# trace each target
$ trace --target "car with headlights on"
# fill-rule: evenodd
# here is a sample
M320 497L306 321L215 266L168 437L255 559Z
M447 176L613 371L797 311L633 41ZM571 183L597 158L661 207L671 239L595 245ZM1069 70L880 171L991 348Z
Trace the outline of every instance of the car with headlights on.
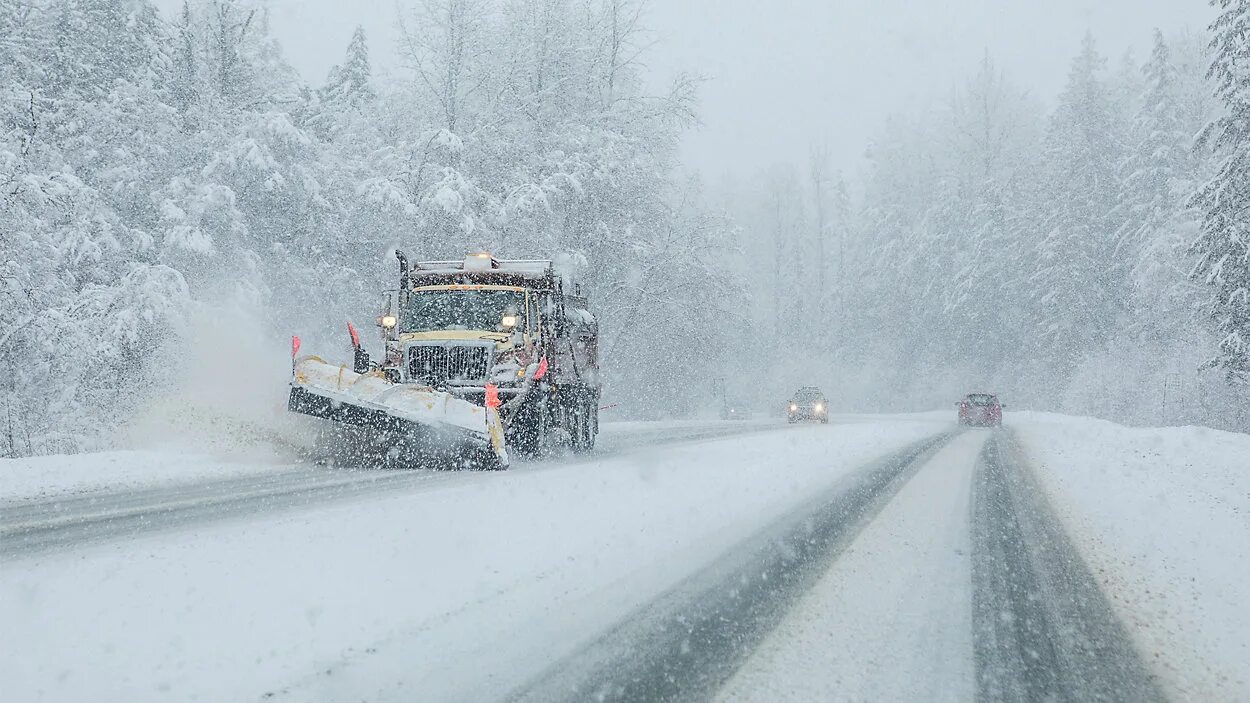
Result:
M810 421L828 423L828 402L823 393L817 387L804 387L797 390L787 405L787 415L789 423L794 423L802 421Z

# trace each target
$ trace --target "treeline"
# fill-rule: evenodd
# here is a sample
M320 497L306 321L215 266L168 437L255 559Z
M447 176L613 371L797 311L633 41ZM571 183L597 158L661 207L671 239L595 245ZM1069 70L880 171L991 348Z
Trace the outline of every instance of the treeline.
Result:
M1072 62L1066 86L1048 114L1035 94L1015 84L986 57L974 75L929 113L896 116L885 124L867 152L867 168L844 179L817 151L807 172L782 167L758 178L738 215L763 236L751 246L757 258L774 263L758 280L757 325L776 328L775 341L755 353L773 354L775 373L795 384L803 376L820 378L850 407L885 410L935 406L971 389L996 390L1018 405L1146 423L1196 422L1245 429L1250 423L1246 394L1250 376L1250 110L1250 78L1238 68L1250 46L1250 12L1243 3L1216 0L1226 9L1209 36L1155 34L1148 58L1108 62L1089 36Z
M341 351L343 319L371 317L383 289L395 286L394 247L414 258L454 258L483 247L502 257L559 258L579 267L602 323L610 389L627 408L651 403L681 408L688 388L724 353L732 285L705 253L724 249L731 224L703 208L698 187L672 175L677 135L694 120L694 84L681 79L659 96L644 91L640 13L636 0L433 0L401 10L403 70L381 82L372 73L366 36L359 29L323 85L306 85L287 63L270 33L263 3L253 0L188 0L176 17L165 18L146 0L0 0L0 394L0 455L68 451L98 443L152 397L176 392L207 321L223 310L253 320L265 342L248 347L281 358L284 335L299 330L323 351ZM281 376L255 395L281 394Z

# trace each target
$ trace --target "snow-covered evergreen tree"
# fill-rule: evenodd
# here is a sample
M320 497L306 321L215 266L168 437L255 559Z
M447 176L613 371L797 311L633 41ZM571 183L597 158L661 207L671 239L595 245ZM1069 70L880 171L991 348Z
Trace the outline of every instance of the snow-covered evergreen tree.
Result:
M1105 60L1097 51L1093 37L1086 34L1080 52L1073 61L1067 86L1062 92L1045 139L1044 184L1045 195L1034 252L1039 266L1029 290L1046 322L1038 329L1048 356L1075 365L1082 354L1100 346L1117 318L1127 276L1127 267L1113 255L1116 229L1111 218L1118 195L1118 167L1123 157L1122 135L1117 133L1116 110L1104 76Z
M363 27L357 26L353 33L343 62L332 67L325 85L318 91L322 105L338 110L354 109L361 110L377 96L371 83L372 77L368 48Z
M1139 68L1128 54L1109 72L1088 36L1074 61L1067 86L1049 119L1025 91L1013 87L986 56L975 75L938 109L888 119L873 140L855 204L845 258L850 264L837 285L847 301L834 352L821 357L830 367L822 382L867 411L904 408L976 386L994 389L1032 405L1141 422L1180 421L1176 402L1160 417L1160 389L1183 384L1191 398L1184 421L1229 424L1215 408L1229 409L1235 395L1223 381L1197 373L1203 345L1216 343L1199 309L1198 286L1186 278L1193 261L1185 250L1197 233L1197 215L1187 198L1214 166L1189 148L1192 134L1221 110L1206 96L1204 43L1182 32L1167 38L1157 34L1149 61ZM820 251L789 227L775 227L777 202L787 203L763 176L735 213L759 241L751 243L756 261L771 262L770 251L790 248L810 257ZM810 340L814 332L804 315L778 316L811 280L797 274L795 287L776 287L776 274L766 264L755 274L755 326L790 340ZM786 379L785 369L818 369L799 343L786 343L765 354Z
M147 0L2 0L0 9L0 207L0 364L6 369L0 453L64 452L100 439L153 396L174 387L198 321L230 309L278 335L301 329L310 343L340 342L342 318L371 315L380 290L394 285L392 247L418 257L454 257L483 246L505 257L549 257L582 262L588 292L618 324L604 324L602 346L619 350L621 362L608 364L609 383L624 389L673 388L674 407L705 365L722 361L727 336L740 322L729 282L708 252L731 251L736 230L721 216L708 213L697 183L674 184L673 159L679 131L691 123L692 83L680 79L666 96L641 92L637 6L625 0L584 6L562 0L523 0L497 11L476 0L430 0L405 28L411 80L383 86L373 83L364 32L354 32L343 60L316 91L298 81L269 30L265 4L254 0L186 0L166 22ZM654 345L638 330L659 330L684 346ZM16 432L7 433L9 416L19 418Z
M1193 203L1202 212L1201 235L1191 247L1197 259L1194 276L1211 287L1209 310L1222 336L1212 362L1243 383L1250 382L1250 220L1246 217L1250 209L1250 0L1213 0L1222 11L1211 27L1213 56L1209 71L1217 95L1226 108L1226 113L1210 124L1202 133L1202 142L1212 148L1220 159L1218 171L1194 196Z
M1172 59L1171 50L1161 31L1156 30L1151 57L1142 70L1146 88L1140 97L1132 135L1134 141L1124 164L1119 205L1115 214L1119 224L1117 255L1132 263L1133 289L1125 324L1135 336L1170 337L1179 322L1188 322L1190 297L1184 273L1188 266L1184 249L1195 225L1193 213L1185 204L1194 187L1199 163L1192 153L1192 136L1197 129L1186 117L1180 103L1181 78Z
M1190 136L1186 133L1176 96L1176 70L1171 61L1169 48L1161 31L1156 29L1151 57L1143 69L1146 80L1146 89L1140 100L1133 137L1136 141L1126 162L1120 215L1125 221L1121 229L1122 251L1131 254L1158 228L1175 215L1179 194L1185 189Z

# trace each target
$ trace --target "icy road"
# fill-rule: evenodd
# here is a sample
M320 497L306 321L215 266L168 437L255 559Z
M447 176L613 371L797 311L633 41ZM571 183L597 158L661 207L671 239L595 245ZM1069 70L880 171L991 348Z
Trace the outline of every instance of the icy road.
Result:
M305 465L218 465L198 455L127 453L0 462L0 696L5 700L539 701L635 700L1248 700L1250 644L1246 563L1250 563L1250 437L1194 428L1139 430L1064 416L1019 414L1002 430L963 429L935 415L839 417L828 426L789 426L766 423L611 426L595 456L525 463L499 474L339 470Z

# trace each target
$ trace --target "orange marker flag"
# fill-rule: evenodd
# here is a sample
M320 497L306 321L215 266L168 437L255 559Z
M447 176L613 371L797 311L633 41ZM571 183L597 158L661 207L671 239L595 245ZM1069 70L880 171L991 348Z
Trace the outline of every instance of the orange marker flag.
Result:
M347 325L352 342L353 348L360 349L360 341L358 332L354 326L350 321L347 321Z
M489 408L496 408L500 407L501 403L499 396L497 384L485 384L485 406Z
M291 343L292 349L291 353L293 360L296 356L301 346L301 341L299 337L294 334L291 339Z
M547 357L543 357L540 362L535 373L534 380L540 380L546 373L548 369L548 362L546 358Z

